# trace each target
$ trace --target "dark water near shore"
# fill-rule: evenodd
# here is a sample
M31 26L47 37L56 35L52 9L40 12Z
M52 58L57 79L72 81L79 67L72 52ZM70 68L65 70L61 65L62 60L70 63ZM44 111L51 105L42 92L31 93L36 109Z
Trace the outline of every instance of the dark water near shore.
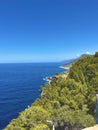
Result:
M40 96L40 92L39 89L41 85L44 85L45 81L42 79L47 76L52 76L57 72L63 72L64 70L58 67L62 64L58 63L24 63L20 64L16 63L18 64L0 64L0 130L1 130L7 125L10 120L18 116L18 113L25 109L29 105L34 102L35 99Z

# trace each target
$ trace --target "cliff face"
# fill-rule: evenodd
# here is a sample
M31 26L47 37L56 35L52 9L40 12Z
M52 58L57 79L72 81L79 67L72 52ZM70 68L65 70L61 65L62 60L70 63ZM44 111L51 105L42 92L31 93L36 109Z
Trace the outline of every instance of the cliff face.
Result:
M62 128L62 130L66 128L72 130L76 129L80 130L87 127L94 126L95 122L95 111L96 99L96 95L98 92L98 56L96 53L94 56L86 57L82 58L75 62L69 70L68 75L66 78L62 76L58 77L56 80L52 80L51 83L46 83L45 85L41 87L41 91L44 95L40 98L36 99L36 100L30 107L19 114L19 117L11 121L10 124L3 130L16 130L14 129L21 130L42 130L46 129L48 130L52 129L53 124L56 129L57 130ZM49 121L51 122L47 122L47 120Z

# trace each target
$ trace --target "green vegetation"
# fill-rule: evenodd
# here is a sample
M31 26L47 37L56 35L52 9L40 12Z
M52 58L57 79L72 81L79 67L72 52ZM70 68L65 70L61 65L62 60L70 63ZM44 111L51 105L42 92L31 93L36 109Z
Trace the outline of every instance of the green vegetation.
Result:
M91 126L95 124L95 111L96 95L98 92L98 52L93 56L91 56L80 59L73 64L69 71L67 78L61 77L60 77L56 80L51 81L51 83L46 83L44 87L43 85L41 88L41 97L37 99L36 100L29 108L20 113L18 118L11 121L10 124L3 130L49 130L52 128L51 124L46 121L49 120L53 121L56 128L56 130L60 130L60 127L67 128L71 130L75 128L81 129L82 128Z

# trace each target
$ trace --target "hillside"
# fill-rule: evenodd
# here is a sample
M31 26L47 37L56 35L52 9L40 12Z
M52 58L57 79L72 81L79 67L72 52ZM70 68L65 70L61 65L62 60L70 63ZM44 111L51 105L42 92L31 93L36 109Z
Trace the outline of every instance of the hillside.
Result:
M80 59L92 56L88 54L82 54L80 57L73 59L67 61L67 63L63 63L62 67L66 68L70 68L72 65L73 64Z
M9 124L4 130L51 130L53 125L55 126L56 130L64 130L65 128L69 130L73 130L77 129L80 130L87 127L93 126L95 123L95 113L96 95L98 92L98 52L96 52L96 54L92 56L88 56L83 58L78 59L71 67L68 73L68 76L65 78L61 76L55 80L52 80L50 84L46 82L45 86L41 86L41 97L37 99L36 100L30 107L19 114L18 118L12 120Z

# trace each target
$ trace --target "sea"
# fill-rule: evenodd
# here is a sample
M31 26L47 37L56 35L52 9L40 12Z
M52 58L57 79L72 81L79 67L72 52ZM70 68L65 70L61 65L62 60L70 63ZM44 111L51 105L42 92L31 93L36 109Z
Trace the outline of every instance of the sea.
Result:
M38 98L40 98L40 86L42 86L47 82L42 79L48 76L52 76L57 72L58 72L62 73L64 71L66 71L58 66L61 66L61 63L10 63L2 64L4 63L0 64L0 130L3 130L6 126L13 118L17 118L17 117L19 113L20 112L24 110L29 106Z

